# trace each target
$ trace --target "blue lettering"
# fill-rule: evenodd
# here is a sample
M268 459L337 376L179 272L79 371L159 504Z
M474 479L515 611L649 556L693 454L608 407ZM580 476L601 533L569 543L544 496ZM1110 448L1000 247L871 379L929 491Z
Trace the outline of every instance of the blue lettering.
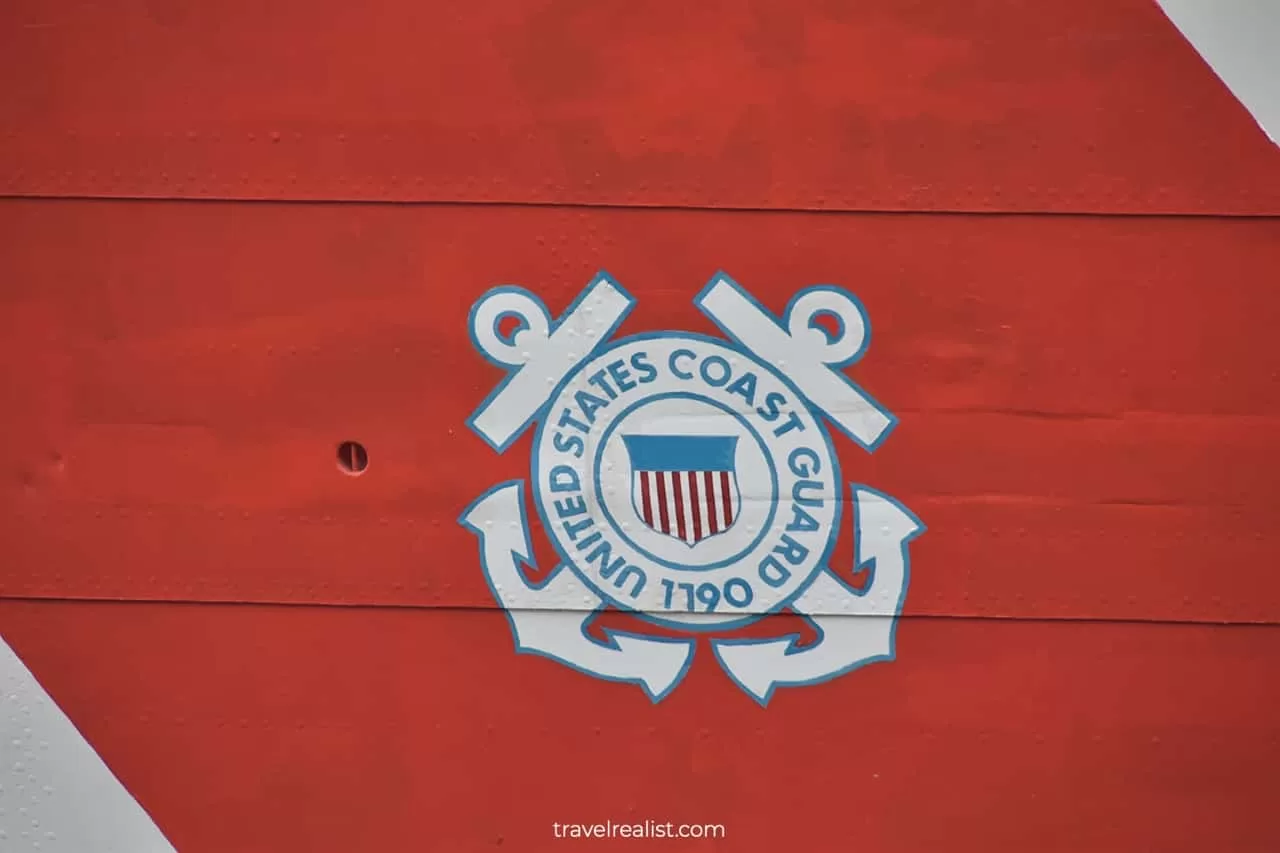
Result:
M771 392L765 396L764 405L756 410L758 415L767 422L774 422L780 415L781 411L780 407L787 402L786 396L778 392Z
M724 599L732 606L740 608L749 605L753 598L753 590L744 578L735 577L727 581L724 586Z
M707 384L716 387L721 387L727 383L732 374L731 368L727 361L722 357L713 355L707 358L702 362L700 371L703 379ZM714 379L708 369L713 365L722 370L724 374Z
M792 521L787 524L785 530L789 532L815 532L819 530L819 525L816 519L808 513L800 505L792 504L793 515Z
M574 497L555 501L554 506L560 518L565 518L586 513L587 509L585 499L580 495Z
M753 406L755 403L755 398L757 382L756 374L748 371L727 387L727 394L736 394L742 397L748 406Z
M577 436L567 436L560 432L556 432L553 437L553 444L555 449L563 453L572 453L576 458L581 458L585 450L585 446L581 438Z
M773 434L778 437L794 429L804 430L804 426L801 422L799 414L794 411L789 413L787 421L778 427L774 429Z
M611 561L612 553L612 546L605 540L585 557L588 564L599 560L599 571L602 578L607 579L613 578L613 583L616 588L621 589L629 578L635 578L636 584L630 594L633 598L639 595L645 585L646 580L645 573L635 565L627 565L625 558L621 557Z
M791 576L790 569L780 564L776 558L770 555L761 562L758 569L759 576L768 585L775 588L782 586Z
M822 482L815 480L800 480L795 483L792 490L792 497L795 502L804 506L821 507L824 503L822 495ZM806 497L804 493L806 489L812 492L817 492L817 497Z
M562 523L563 528L571 540L577 541L579 533L595 524L590 516L575 523L567 522Z
M801 563L809 553L809 549L799 543L793 538L786 534L781 537L781 543L772 550L780 554L793 566Z
M629 595L633 598L637 598L645 586L647 578L644 571L633 565L629 565L614 579L614 586L619 589L622 589L628 578L634 578L635 582L634 588L630 591Z
M576 471L568 465L556 465L549 473L549 487L551 492L581 491L580 479Z
M636 387L636 382L631 377L630 373L626 368L626 363L620 359L610 363L607 367L609 374L621 392L626 392Z
M641 375L639 380L641 384L646 384L655 380L657 376L658 372L648 360L648 356L647 352L638 352L633 354L630 360L632 368L638 371Z
M625 558L621 557L611 564L612 548L609 542L603 541L585 558L588 564L598 560L600 564L600 573L606 580L625 565Z
M572 417L572 415L569 409L563 409L559 420L558 425L562 427L571 426L583 433L589 432L589 427Z
M676 362L677 358L684 356L690 359L696 358L695 353L687 349L680 349L673 352L669 359L669 368L673 374L679 378L688 380L693 378L692 372L683 372L677 367Z
M582 414L586 419L588 423L594 423L597 410L608 406L608 401L600 397L594 395L586 391L577 391L574 398Z
M788 456L788 466L791 472L797 476L806 478L814 476L821 471L820 458L816 452L808 448L801 447L793 450Z

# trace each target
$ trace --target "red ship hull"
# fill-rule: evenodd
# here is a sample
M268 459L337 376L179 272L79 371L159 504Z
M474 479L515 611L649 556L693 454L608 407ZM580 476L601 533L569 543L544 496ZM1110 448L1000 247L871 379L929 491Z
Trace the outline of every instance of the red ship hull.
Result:
M0 633L176 850L185 852L632 849L641 837L674 850L1267 851L1280 848L1279 534L1273 523L1280 500L1280 154L1152 3L1125 2L785 4L470 3L463 7L384 0L353 4L11 3L4 9L0 127L0 542ZM477 343L474 313L495 287L520 285L560 319L602 271L633 301L611 335L686 335L740 347L827 432L839 471L821 574L855 596L877 588L889 559L867 560L854 485L891 495L927 532L903 536L903 598L897 602L888 651L756 690L725 649L795 636L793 651L818 647L860 616L792 608L803 587L764 607L772 582L753 577L746 619L701 627L615 604L621 587L572 573L576 552L539 489L538 426L558 412L543 406L502 446L476 417L507 374ZM815 372L761 356L697 301L722 270L774 319L807 287L830 284L856 297L871 328L865 354L831 375L892 415L892 430L863 446L822 403ZM588 603L543 599L582 631L599 661L622 661L637 642L690 642L690 657L669 689L533 646L485 561L483 525L459 523L489 489L518 480L531 553L515 553L521 596L577 583ZM685 498L671 549L722 548ZM689 605L714 615L745 596L741 587L690 582ZM744 529L756 500L744 438L737 459ZM762 438L764 459L788 437Z

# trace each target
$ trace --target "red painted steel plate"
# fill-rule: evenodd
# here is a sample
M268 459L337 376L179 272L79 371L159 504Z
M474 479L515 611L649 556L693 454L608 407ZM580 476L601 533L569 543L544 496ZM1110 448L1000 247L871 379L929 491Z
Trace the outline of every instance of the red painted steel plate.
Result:
M128 1L110 6L13 0L0 14L0 306L0 636L13 646L182 853L560 849L552 823L659 820L724 823L728 839L670 849L927 851L1272 851L1280 846L1276 659L1280 658L1280 347L1280 154L1153 4L1143 0L809 3L786 2L333 3ZM691 301L718 269L728 272L777 314L803 286L832 282L856 292L870 313L871 349L848 373L902 420L875 455L838 443L844 478L892 492L930 527L911 547L911 579L894 660L819 685L781 689L763 709L733 685L701 638L687 678L663 701L515 651L511 631L480 571L476 537L456 522L464 507L498 481L529 477L530 436L497 456L464 423L502 375L474 352L467 330L471 305L495 284L528 286L557 315L604 269L639 300L618 332L718 331ZM368 470L356 478L338 471L336 446L351 439L368 448ZM832 568L855 584L853 528L845 522ZM557 556L534 524L534 577L549 572ZM797 628L796 616L774 616L747 632L757 639ZM609 613L605 625L635 630L636 620Z
M1280 495L1280 349L1280 296L1268 273L1280 267L1280 224L1276 220L868 215L440 207L332 206L125 202L13 201L0 204L0 225L13 246L0 303L0 354L24 368L4 376L11 415L0 428L11 462L0 492L8 564L0 593L17 596L493 607L477 565L475 538L454 519L493 483L529 476L529 436L499 457L463 424L500 377L469 345L467 313L473 301L494 284L517 283L535 289L558 315L601 267L634 293L639 303L617 334L669 328L715 332L691 300L720 265L776 312L803 285L834 281L855 290L871 315L871 347L850 374L901 418L901 425L873 456L846 441L839 446L845 479L885 488L920 515L931 531L918 542L908 613L1259 622L1280 618L1280 535L1272 521ZM356 479L339 474L333 452L347 438L365 443L369 472ZM852 528L837 547L837 561L852 571Z
M0 75L7 95L0 119L0 193L42 195L468 201L897 210L1280 213L1280 168L1270 142L1151 0L795 2L791 0L510 2L424 3L261 0L129 0L108 5L11 0L0 7Z
M1280 753L1274 712L1280 693L1274 670L1280 643L1276 628L1116 623L914 619L900 632L900 659L815 688L782 692L766 710L745 699L707 656L698 659L682 687L655 707L632 686L603 684L545 660L513 655L504 619L496 613L371 609L0 603L0 626L180 851L347 853L352 850L549 851L576 846L597 850L847 850L850 843L885 853L934 850L1122 853L1152 847L1173 853L1213 850L1262 852L1280 845L1272 799ZM555 840L552 824L599 820L723 823L725 840L699 843L654 839Z

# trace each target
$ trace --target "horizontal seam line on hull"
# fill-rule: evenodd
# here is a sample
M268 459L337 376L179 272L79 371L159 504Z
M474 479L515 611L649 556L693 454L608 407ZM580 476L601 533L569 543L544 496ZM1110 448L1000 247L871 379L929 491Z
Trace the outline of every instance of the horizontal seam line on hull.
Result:
M161 605L268 608L272 607L337 609L342 610L395 610L506 613L509 609L489 606L376 603L211 600L86 597L17 596L0 594L0 603ZM982 614L937 614L905 613L896 619L1057 623L1179 625L1215 627L1280 627L1280 620L1225 621L1221 620L1130 617L1070 616L1059 617ZM578 609L560 608L517 609L512 612L583 614L599 612ZM849 618L887 618L887 616L868 616L817 612L815 616L843 616ZM691 635L714 635L714 626L688 629ZM750 613L747 617L785 616L794 614L768 613ZM609 611L639 618L638 614L621 611Z
M516 200L420 200L386 199L245 198L214 196L183 196L40 194L0 192L0 200L160 203L175 203L290 205L322 205L432 207L494 207L577 210L585 209L618 210L760 213L783 213L825 215L957 216L996 217L1187 219L1267 220L1280 219L1280 210L1269 212L1046 210L939 208L931 209L883 208L818 208L806 207L693 204L645 204L614 202L575 202Z

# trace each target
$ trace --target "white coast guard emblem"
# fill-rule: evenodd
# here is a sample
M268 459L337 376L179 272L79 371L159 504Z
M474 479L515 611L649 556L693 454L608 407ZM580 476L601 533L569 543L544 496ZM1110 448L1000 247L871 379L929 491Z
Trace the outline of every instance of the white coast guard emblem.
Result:
M694 301L730 340L677 332L646 333L608 341L635 302L616 282L601 273L555 323L540 299L520 288L496 287L474 304L470 319L473 342L481 354L510 371L467 424L499 454L536 420L531 487L536 508L562 562L545 583L531 584L519 565L532 561L523 480L498 484L466 508L459 521L479 537L482 567L493 594L508 615L519 651L540 654L602 679L638 683L657 702L679 684L693 658L695 641L605 630L606 644L586 633L599 610L611 605L651 622L685 631L730 630L786 608L802 615L815 627L819 639L801 648L796 634L774 639L711 639L712 650L729 677L763 705L777 686L815 684L894 655L894 631L908 585L908 543L924 526L897 501L866 486L852 485L846 499L831 438L815 411L863 449L874 451L896 420L840 371L864 354L869 330L863 308L851 294L831 286L808 287L793 299L780 322L731 279L718 274ZM854 590L827 569L845 502L852 509L857 565L872 569L866 589ZM824 314L838 321L834 336L815 321ZM500 333L500 323L511 316L519 321L511 335Z

